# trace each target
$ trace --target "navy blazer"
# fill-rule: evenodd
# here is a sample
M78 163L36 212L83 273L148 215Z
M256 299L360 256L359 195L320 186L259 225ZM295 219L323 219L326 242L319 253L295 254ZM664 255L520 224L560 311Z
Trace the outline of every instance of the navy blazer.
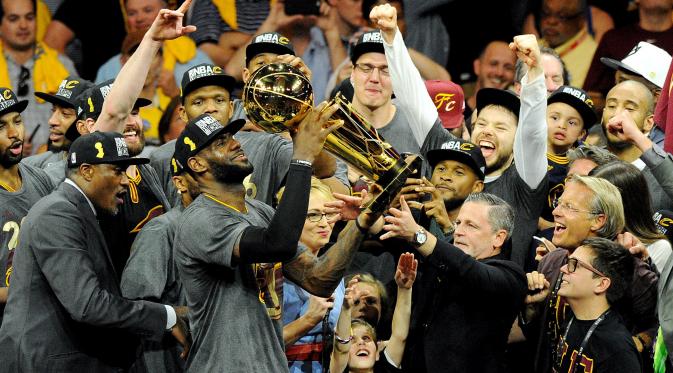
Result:
M70 184L63 183L52 193L36 203L23 222L15 255L12 282L0 332L1 372L108 372L127 368L132 361L139 337L160 341L165 332L167 314L164 305L143 301L133 301L123 298L103 235L93 211L83 194Z

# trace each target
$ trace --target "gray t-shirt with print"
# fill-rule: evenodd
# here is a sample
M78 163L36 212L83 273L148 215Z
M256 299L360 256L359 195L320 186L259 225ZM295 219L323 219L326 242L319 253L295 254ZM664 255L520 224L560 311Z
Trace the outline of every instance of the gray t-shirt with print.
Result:
M198 372L265 372L274 373L288 370L283 344L281 314L283 277L281 264L241 264L232 262L232 253L244 230L249 226L267 227L275 212L271 207L255 200L246 199L247 213L241 213L201 194L184 212L178 225L175 238L175 258L186 295L193 341L187 363L187 371Z

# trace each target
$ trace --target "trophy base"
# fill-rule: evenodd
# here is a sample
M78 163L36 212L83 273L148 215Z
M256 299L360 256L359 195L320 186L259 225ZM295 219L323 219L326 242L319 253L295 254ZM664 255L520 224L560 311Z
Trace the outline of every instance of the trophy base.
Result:
M383 174L375 183L383 188L382 192L364 208L368 211L376 213L381 213L388 208L393 199L399 192L404 185L408 177L421 168L421 158L419 155L411 154L397 161L395 165Z

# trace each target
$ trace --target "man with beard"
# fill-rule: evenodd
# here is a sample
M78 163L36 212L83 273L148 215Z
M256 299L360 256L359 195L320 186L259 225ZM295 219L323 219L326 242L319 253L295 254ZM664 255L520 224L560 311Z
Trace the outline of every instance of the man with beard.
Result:
M654 99L650 90L643 84L636 81L628 80L614 86L608 93L602 117L602 128L607 141L608 149L620 159L637 167L644 174L650 193L653 210L673 209L673 200L666 194L648 166L641 158L643 154L642 150L634 144L620 138L619 128L608 126L612 119L622 115L629 115L642 133L648 133L654 125Z
M254 199L246 198L243 179L254 170L233 134L243 126L243 121L230 122L226 127L206 113L191 120L176 142L175 162L197 181L201 193L182 214L175 237L175 257L185 289L194 344L187 362L187 371L233 371L270 372L287 371L287 363L283 349L282 326L282 293L277 292L285 276L312 294L328 298L338 284L370 225L381 214L362 212L355 223L348 223L333 246L320 259L298 243L307 213L312 163L321 151L326 137L340 123L329 123L328 119L337 109L336 105L328 106L324 102L309 112L299 125L293 143L293 155L288 172L285 192L276 210Z
M186 298L173 253L175 232L181 215L185 208L189 206L199 194L198 186L195 180L179 166L177 162L173 162L172 179L181 198L181 204L176 206L166 213L148 222L138 234L133 242L130 255L123 272L120 286L122 294L126 299L155 301L174 306L178 310L186 313ZM167 336L160 342L143 340L143 354L136 364L147 368L147 372L181 372L184 368L184 360L179 359L179 346L173 338Z
M71 142L66 136L68 129L75 123L78 116L79 100L79 96L86 90L92 87L93 83L77 77L70 76L62 81L56 94L50 94L46 92L36 92L34 95L52 104L52 112L48 122L50 133L48 147L47 151L24 159L21 161L33 166L45 169L52 163L59 161L64 160L67 155L67 151Z
M21 163L25 128L21 114L28 105L28 101L19 101L16 95L8 88L0 88L0 224L1 228L0 237L0 326L2 323L4 310L8 295L8 289L13 268L13 255L17 245L22 222L28 211L38 200L51 192L53 186L46 174L40 169Z

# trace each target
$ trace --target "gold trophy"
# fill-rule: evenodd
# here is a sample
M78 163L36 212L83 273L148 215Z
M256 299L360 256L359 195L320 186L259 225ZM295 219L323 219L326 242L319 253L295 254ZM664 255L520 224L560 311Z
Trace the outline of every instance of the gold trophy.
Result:
M327 150L361 172L381 187L383 191L365 207L370 210L378 212L387 208L393 197L400 191L408 176L421 168L421 157L413 154L403 157L377 132L375 128L356 111L343 95L338 93L331 103L336 103L339 107L330 120L343 120L344 125L329 134L324 145ZM288 64L275 63L264 66L254 72L244 87L242 95L245 109L250 120L268 132L277 133L293 128L307 115L313 104L313 96L311 83L299 70Z

